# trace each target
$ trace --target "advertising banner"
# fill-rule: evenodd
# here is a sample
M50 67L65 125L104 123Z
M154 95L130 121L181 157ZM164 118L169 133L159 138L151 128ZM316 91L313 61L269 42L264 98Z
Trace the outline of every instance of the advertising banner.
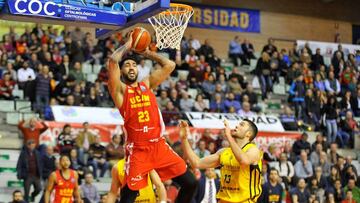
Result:
M198 128L220 129L224 128L223 120L227 119L229 121L230 127L234 128L239 122L245 118L240 116L236 114L220 113L195 112L186 112L186 115L193 127ZM246 118L253 121L258 127L259 131L280 132L284 132L284 129L280 121L280 119L275 116L269 115L255 115L257 116Z
M55 121L62 122L79 123L88 122L94 124L117 125L122 125L124 122L118 110L114 108L106 108L88 107L70 106L72 107L66 106L52 106L52 110L54 115Z
M210 29L226 30L230 31L241 32L247 32L260 33L260 11L258 10L243 9L235 8L215 7L211 6L195 5L190 5L194 8L194 13L192 17L189 22L189 26L194 27Z

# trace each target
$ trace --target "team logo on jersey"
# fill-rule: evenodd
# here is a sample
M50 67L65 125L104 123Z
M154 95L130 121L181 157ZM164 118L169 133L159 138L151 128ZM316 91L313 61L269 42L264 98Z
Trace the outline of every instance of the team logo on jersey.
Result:
M146 87L141 85L140 88L142 92L146 91Z
M133 94L134 92L134 90L132 89L128 89L128 93Z

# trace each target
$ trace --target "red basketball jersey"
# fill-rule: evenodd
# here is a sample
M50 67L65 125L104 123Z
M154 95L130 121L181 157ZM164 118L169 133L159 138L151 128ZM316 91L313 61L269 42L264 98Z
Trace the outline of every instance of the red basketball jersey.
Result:
M140 82L136 87L127 86L124 95L123 104L119 110L124 120L124 132L126 136L128 142L148 142L154 140L161 137L164 130L164 125L161 113L158 107L156 98L152 91L146 86L144 82Z
M55 192L55 196L54 203L73 203L73 194L76 183L75 174L73 170L70 171L70 177L68 180L64 179L59 169L56 172L56 185L54 186Z

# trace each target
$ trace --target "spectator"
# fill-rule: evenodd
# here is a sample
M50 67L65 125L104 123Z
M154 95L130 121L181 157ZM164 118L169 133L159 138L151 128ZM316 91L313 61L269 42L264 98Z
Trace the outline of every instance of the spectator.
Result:
M341 112L345 112L349 110L350 112L353 108L352 107L352 102L351 91L346 91L342 99L340 104L340 108Z
M275 144L270 144L270 146L268 148L268 152L264 153L264 158L263 156L264 161L271 162L276 162L278 159L276 153L276 148ZM273 163L268 163L268 165L271 165L275 163Z
M119 160L120 160L124 158L125 154L124 155L124 151L125 153L123 145L124 144L123 135L117 134L115 134L114 136L113 134L112 141L107 145L106 150L106 156L109 163L111 169Z
M311 195L314 195L316 200L319 200L319 202L324 202L325 191L324 190L319 184L319 183L316 177L312 177L314 178L311 178L310 183L308 185L308 191L310 191Z
M18 126L23 135L24 143L27 143L28 140L32 140L34 141L36 146L40 145L39 144L39 139L41 134L48 129L47 125L42 121L37 119L38 118L33 117L28 120L24 121L24 120L19 123Z
M356 95L352 98L351 103L352 101L351 107L352 105L352 111L353 111L355 116L360 116L360 88L358 88L357 91Z
M65 106L75 106L75 99L73 95L69 95L66 97Z
M16 168L17 170L17 178L23 180L24 182L25 201L29 202L33 202L35 198L41 191L42 166L40 154L35 150L36 144L34 140L30 139L26 141L26 146L21 150L19 158L17 164ZM34 187L34 189L30 197L30 189L32 184Z
M145 63L145 59L141 59L139 62L139 64L137 66L138 70L138 74L137 81L139 81L139 82L144 80L145 78L149 76L151 71L151 67L147 66Z
M272 92L272 84L273 86L271 75L270 57L269 54L267 52L263 52L261 58L259 58L255 69L255 72L259 79L261 87L262 94L262 98L263 100L267 98L267 96L268 92Z
M325 83L321 77L321 76L318 72L315 76L314 87L319 90L323 92L325 92L326 88L325 90Z
M56 170L56 159L54 155L54 148L51 146L46 146L46 152L42 157L41 161L42 165L42 179L46 181L51 173Z
M4 73L3 75L3 79L0 80L0 99L11 100L15 99L12 93L15 85L16 84L15 81L11 80L11 76L10 73Z
M328 176L330 175L331 166L327 159L327 155L325 151L321 152L320 156L319 161L318 163L314 164L314 167L321 167L322 171L322 174L327 177Z
M222 100L225 100L225 97L227 90L225 90L223 89L221 84L219 83L218 82L215 86L215 90L212 94L211 100L214 100L215 98L215 94L219 94L221 96Z
M271 56L273 52L277 51L277 48L274 44L274 40L271 38L268 39L268 44L264 46L262 52L266 52Z
M179 118L180 120L180 112L178 108L174 106L172 102L170 101L169 100L166 107L162 112L163 119L166 126L176 126L178 123Z
M290 191L292 202L297 203L307 203L312 201L309 201L310 197L310 194L306 187L306 184L304 179L302 178L298 180L297 187L294 188Z
M205 171L201 176L199 181L199 185L194 199L195 199L196 202L208 203L212 203L216 202L216 194L219 190L220 188L220 182L218 177L213 168L209 168L205 170Z
M352 194L353 198L356 202L360 202L360 188L356 186L356 182L354 178L350 178L347 185L346 187L345 185L344 192L347 194L348 191L352 191Z
M320 65L325 65L324 63L324 59L322 55L321 56L321 51L319 47L318 49L317 47L316 52L312 57L312 63L311 68L313 71L317 71L320 67Z
M182 98L180 100L180 109L185 112L189 112L192 111L192 110L194 106L194 100L190 98L187 92L186 91L182 91Z
M193 35L190 35L189 37L189 41L190 47L196 50L198 50L201 46L200 42L199 41L199 40L194 38Z
M301 154L303 150L308 154L310 154L311 149L310 144L307 140L308 140L308 135L307 133L303 133L300 140L295 141L293 145L293 151L297 156L301 156L299 155Z
M329 76L327 80L325 80L325 88L328 93L332 95L338 95L341 91L340 83L339 82L335 77L335 76L334 72L329 72Z
M243 90L242 89L241 85L238 80L238 77L237 77L233 75L234 76L231 76L229 81L228 81L227 85L229 88L229 90L230 92L235 94L235 98L239 100Z
M261 110L259 106L257 105L258 103L258 98L256 93L254 92L253 87L251 84L247 84L246 89L243 93L242 96L243 98L245 95L249 97L249 102L251 106L251 110L257 112Z
M321 153L323 152L323 148L321 143L318 143L316 146L316 150L312 152L310 156L310 160L313 166L317 165L318 163L319 165Z
M195 49L191 49L189 53L190 54L187 54L185 58L185 62L189 65L190 68L194 68L196 65L197 60L198 62L198 56L196 56L196 51Z
M21 65L23 66L18 70L17 75L19 88L24 90L25 91L27 90L26 87L29 83L28 82L34 81L36 77L35 73L33 69L29 67L27 62L25 62Z
M82 72L82 64L79 62L75 62L74 65L73 69L71 69L69 74L73 76L75 78L76 82L78 82L82 81L86 79L83 73Z
M303 75L301 75L297 77L296 81L293 82L290 88L289 93L290 93L289 100L290 100L294 103L295 109L295 116L298 118L304 119L305 117L305 89L306 89L305 85L303 81Z
M337 179L338 180L342 181L341 180L340 173L338 168L334 165L332 166L331 167L330 174L327 178L327 189L331 191L331 190L334 191L335 189Z
M301 62L306 63L308 65L310 65L312 61L311 58L311 56L312 58L311 53L308 52L308 49L303 49L301 54L300 57Z
M62 131L59 135L57 139L58 143L58 146L61 154L69 154L72 148L73 149L75 146L75 142L73 138L73 136L71 132L71 125L69 124L65 124Z
M199 93L196 97L196 99L194 103L194 110L198 112L205 112L209 111L209 104L208 100L204 100L202 95L200 94Z
M86 96L84 100L84 105L87 106L93 107L97 107L101 106L101 102L100 98L96 93L95 87L93 86L90 88L89 95Z
M329 197L331 194L334 198L335 203L336 202L340 202L345 198L345 194L341 184L341 180L339 179L338 179L334 181L334 186L326 189L327 196Z
M315 125L315 129L319 129L320 128L321 112L321 101L319 97L313 93L312 89L308 89L306 92L305 101L304 100L305 106L304 104L305 110L305 122L310 123ZM317 91L316 94L318 94Z
M254 54L255 51L253 46L248 39L244 39L244 41L241 45L241 47L244 52L245 56L247 59L247 61L250 61L252 59L256 59L256 58Z
M36 105L36 110L42 114L44 113L45 107L49 105L50 93L50 81L51 79L49 75L49 67L45 65L45 66L42 67L42 71L40 75L39 73L36 78L36 102L35 107Z
M315 172L313 178L315 178L317 181L318 186L321 188L325 189L327 186L327 182L326 177L323 173L322 168L321 166L318 166L312 165L316 167L314 167Z
M82 162L85 162L85 154L88 153L88 152L90 145L94 143L95 141L95 135L89 131L89 124L88 122L84 122L83 125L83 130L76 136L75 140L76 146L78 150L78 154L79 158Z
M273 168L271 168L269 173L269 181L262 186L263 188L262 190L263 192L260 197L258 201L258 202L271 203L281 203L283 199L283 189L279 182L279 175L277 169Z
M66 103L66 97L72 93L72 90L75 84L75 78L71 75L67 77L67 79L61 82L56 86L55 93L57 99L60 105L65 105Z
M324 137L322 133L320 133L316 135L316 138L314 143L313 143L311 147L311 151L315 151L316 150L316 146L317 144L321 144L323 149L323 151L325 151L326 152L328 148L328 146L326 142L325 141Z
M228 97L225 101L224 103L226 111L229 112L231 107L233 107L235 112L239 111L241 107L240 102L236 100L235 101L235 97L234 93L230 92L228 95Z
M78 181L81 185L81 180L84 179L85 175L85 174L89 173L89 171L87 167L85 165L79 158L77 152L77 150L73 148L74 149L71 149L69 153L70 155L70 161L71 163L70 168L78 173L79 177Z
M104 177L104 176L106 172L109 168L109 164L106 159L106 149L105 147L101 145L100 141L101 141L99 136L96 136L95 141L94 143L90 145L89 152L89 158L88 163L93 169L93 175L96 180L98 177L98 176L97 172L99 168L101 170L100 177Z
M198 146L194 151L197 155L198 157L202 158L210 155L210 153L206 148L206 144L205 140L200 140L198 144Z
M169 101L171 100L168 98L168 94L166 90L161 90L160 97L157 98L157 102L159 106L160 110L164 110L165 109L168 102Z
M235 65L236 66L240 66L240 62L239 64L238 60L241 60L241 65L248 64L249 64L246 60L246 56L245 56L243 51L241 47L240 40L239 36L235 36L234 40L232 40L229 44L229 59L230 57Z
M203 46L202 44L199 50L198 49L198 53L201 55L204 55L206 59L207 63L208 62L214 58L214 50L210 43L210 40L209 39L205 39Z
M349 90L349 86L351 82L353 77L356 77L353 70L352 71L350 67L345 67L345 69L341 72L340 77L341 88L342 92L346 92L344 91Z
M98 203L100 200L98 189L93 183L93 177L91 173L87 173L85 176L85 183L83 183L80 187L81 192L81 196L85 202L96 203Z
M296 118L290 107L286 106L284 108L284 113L281 114L279 118L285 130L292 131L297 131L298 129L298 123Z
M341 146L346 146L349 144L353 145L354 136L359 130L357 122L353 117L353 113L351 111L347 111L345 117L345 119L341 120L340 126L341 128L340 138ZM350 139L350 144L349 142ZM351 147L353 147L352 145Z
M313 167L311 162L309 161L308 160L308 156L306 152L307 151L301 151L300 160L297 161L294 167L295 171L295 173L296 177L302 179L307 180L311 177L313 176Z
M345 198L342 202L341 200L341 203L356 203L357 202L353 197L353 192L350 190L349 189L346 193L346 200Z
M223 100L222 99L221 95L218 92L217 94L216 92L215 97L212 101L211 100L210 107L211 112L214 112L221 113L225 112L225 104Z
M10 76L11 80L16 82L18 80L17 77L17 72L14 70L13 65L12 63L8 62L7 61L6 68L3 72L3 75L2 76L3 78L6 73L10 74Z
M344 62L343 60L343 56L340 52L336 51L333 56L332 61L331 59L331 63L334 67L334 73L336 77L338 77L341 69L341 65L342 67Z
M337 131L338 131L337 124L338 113L336 97L334 96L329 96L326 103L322 109L322 114L325 115L326 120L327 136L327 140L328 144L329 144L336 141Z
M239 110L238 113L239 116L248 117L252 117L256 115L253 111L251 111L250 103L248 102L243 102L242 105L242 109Z
M328 161L329 159L331 164L335 164L340 156L339 155L337 151L338 149L338 144L334 142L330 144L330 152L328 154Z
M215 91L215 79L213 75L211 73L206 80L202 83L202 90L203 90L205 95L207 98L211 98L211 94Z
M24 201L22 192L19 190L15 190L12 194L12 201L8 203L28 203Z
M275 163L274 164L275 169L280 173L278 174L282 180L282 181L285 185L286 188L289 189L291 183L294 176L294 168L293 164L289 161L288 160L286 153L282 152L280 156L280 160Z

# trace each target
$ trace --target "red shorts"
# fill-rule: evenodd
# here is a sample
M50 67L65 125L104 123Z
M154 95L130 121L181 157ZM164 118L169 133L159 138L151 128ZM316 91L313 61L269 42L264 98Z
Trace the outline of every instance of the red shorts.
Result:
M162 137L158 142L138 144L130 143L126 144L126 180L128 187L132 190L139 190L147 186L148 180L148 174L151 170L155 169L159 175L162 181L164 181L176 177L185 173L186 169L186 164L184 160L175 152L172 149L166 142Z

